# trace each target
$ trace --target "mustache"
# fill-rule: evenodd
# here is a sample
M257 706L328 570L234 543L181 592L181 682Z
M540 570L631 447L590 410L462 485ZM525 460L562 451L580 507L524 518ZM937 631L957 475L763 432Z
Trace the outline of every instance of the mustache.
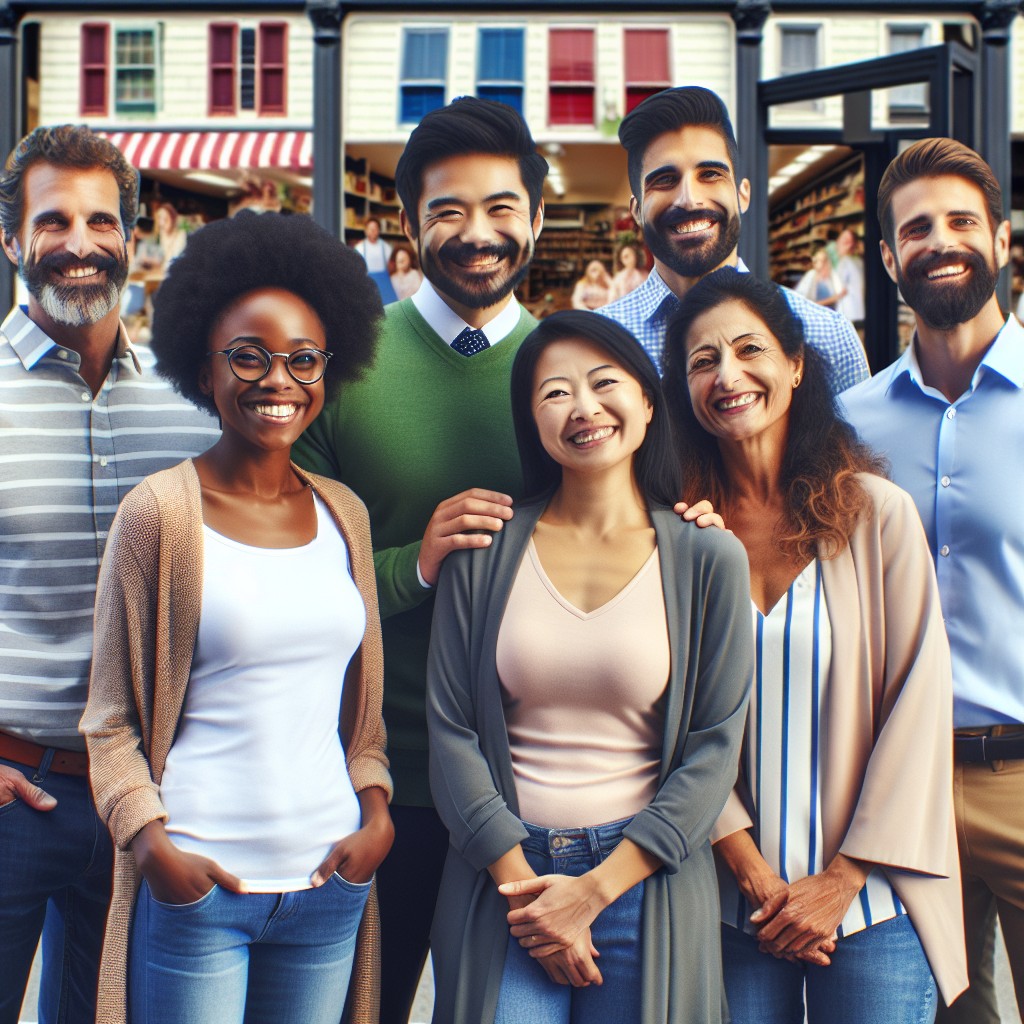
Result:
M970 250L945 250L941 252L931 252L924 254L913 261L906 269L909 274L922 278L934 270L956 263L963 263L973 270L985 266L981 255Z
M463 243L453 238L440 247L437 254L446 260L459 263L481 256L492 256L498 259L516 259L522 248L514 241L510 239L503 242L480 247L469 243Z
M711 209L686 209L678 207L669 207L658 219L660 225L669 228L684 224L710 219L713 223L721 225L727 218L722 211Z
M124 263L113 256L94 252L84 257L78 257L71 253L64 251L45 254L34 261L34 270L39 271L43 270L61 273L71 267L87 266L111 275L115 274Z

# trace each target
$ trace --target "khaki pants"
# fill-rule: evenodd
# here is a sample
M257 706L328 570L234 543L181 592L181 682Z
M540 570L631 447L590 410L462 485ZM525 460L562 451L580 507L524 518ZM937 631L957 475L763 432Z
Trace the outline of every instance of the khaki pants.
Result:
M1024 1017L1024 760L956 764L954 772L954 800L964 891L964 909L970 989L948 1009L940 1007L936 1024L1000 1024L993 981L993 962L996 913L1003 931L1020 1011ZM1019 732L1019 726L1010 726L1005 731ZM993 735L1004 731L997 726Z

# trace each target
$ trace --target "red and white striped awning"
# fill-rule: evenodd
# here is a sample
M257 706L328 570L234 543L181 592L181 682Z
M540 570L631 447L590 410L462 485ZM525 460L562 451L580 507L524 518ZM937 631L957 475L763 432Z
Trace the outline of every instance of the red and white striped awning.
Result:
M278 168L308 173L312 168L312 132L304 131L115 132L98 132L119 147L131 164L140 170L197 170L260 169Z

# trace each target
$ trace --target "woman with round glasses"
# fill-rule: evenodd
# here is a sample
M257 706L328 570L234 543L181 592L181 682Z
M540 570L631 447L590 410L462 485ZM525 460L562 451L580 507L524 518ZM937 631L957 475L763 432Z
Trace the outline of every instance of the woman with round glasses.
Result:
M373 873L390 848L393 833L387 806L390 791L381 714L382 654L368 519L361 501L343 485L302 472L290 462L291 445L322 409L327 391L356 376L371 358L381 302L359 256L304 217L244 214L199 230L176 261L156 300L153 343L159 371L196 404L219 414L223 435L206 454L146 479L124 500L112 529L100 573L96 613L97 637L89 700L83 720L95 799L118 847L114 894L106 933L98 1021L338 1024L356 957L353 1020L376 1021L376 907L369 898Z

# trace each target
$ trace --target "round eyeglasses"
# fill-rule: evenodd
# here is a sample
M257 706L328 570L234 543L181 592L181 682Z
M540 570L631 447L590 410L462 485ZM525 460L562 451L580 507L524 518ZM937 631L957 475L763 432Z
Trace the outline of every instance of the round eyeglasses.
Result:
M209 355L220 354L227 358L229 367L236 378L245 382L256 382L263 379L270 371L274 357L282 358L291 377L298 383L309 385L317 383L323 376L332 353L316 348L301 348L289 353L271 352L258 345L246 344L222 350L215 350Z

